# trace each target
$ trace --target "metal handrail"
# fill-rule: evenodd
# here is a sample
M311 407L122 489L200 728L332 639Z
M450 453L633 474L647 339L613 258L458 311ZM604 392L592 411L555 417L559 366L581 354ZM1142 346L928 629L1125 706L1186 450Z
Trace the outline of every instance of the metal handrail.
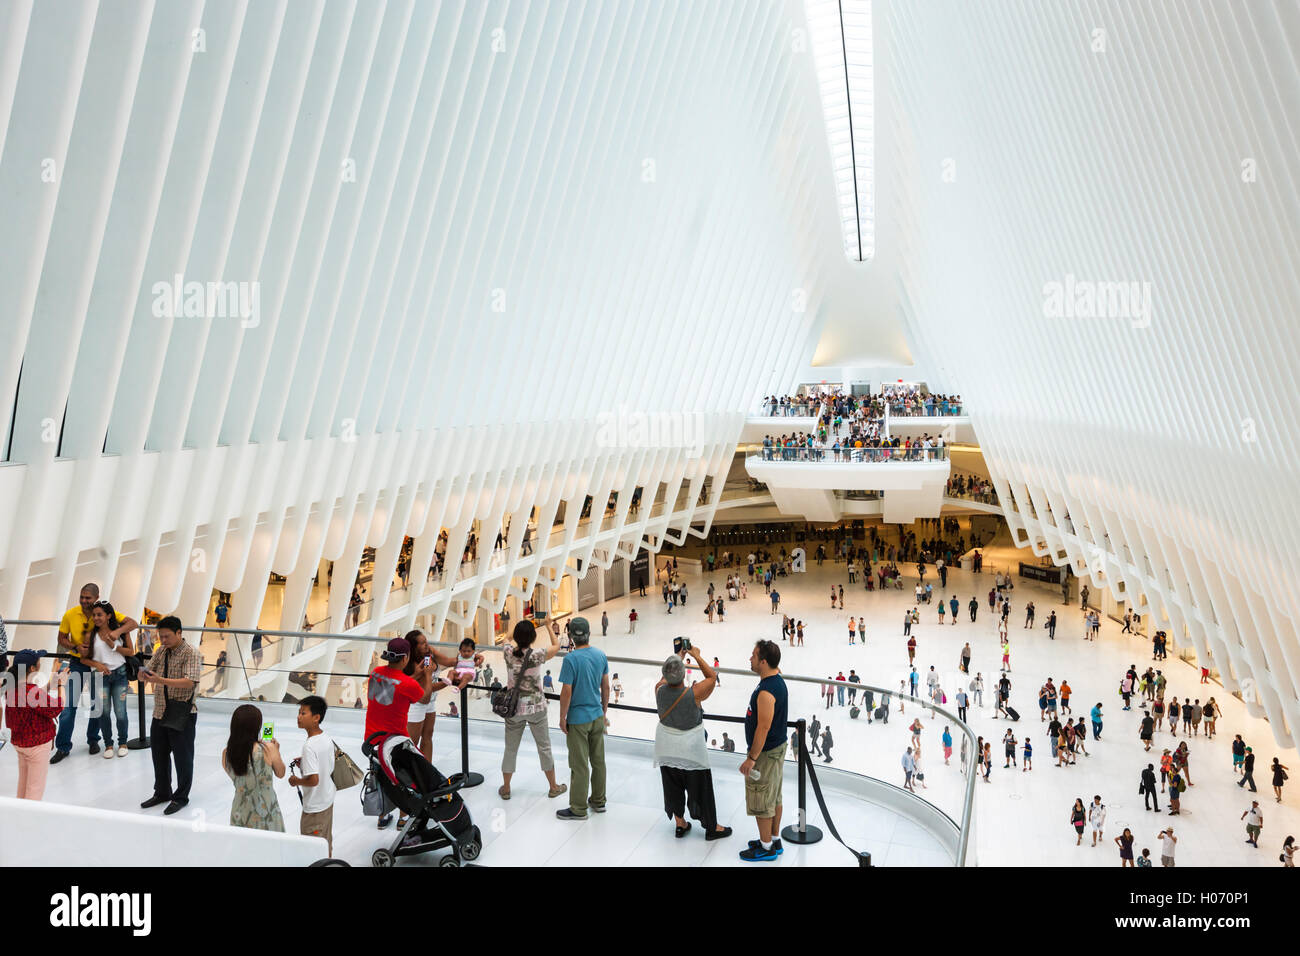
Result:
M390 638L375 635L329 634L311 631L288 631L259 628L214 627L206 626L184 626L184 631L308 638L331 640L386 643ZM931 701L898 691L864 683L850 684L846 682L844 687L889 696L891 700L909 701L936 714L941 714L966 735L973 753L977 737L969 726L946 708ZM915 794L910 795L942 814L958 828L958 849L956 866L965 866L968 854L976 773L968 773L960 823L954 820L941 808ZM663 661L607 655L607 660L613 663L662 667ZM824 686L829 683L839 686L840 682L792 674L781 673L786 681ZM34 626L59 626L61 621L49 620L4 619L8 627ZM753 671L733 668L714 668L716 673L741 677L753 677ZM457 642L428 642L433 646L453 651L459 650ZM140 631L153 631L157 626L140 623ZM11 634L9 653L18 649ZM482 650L500 651L499 647L493 645ZM247 676L247 669L241 659L239 666ZM635 705L620 705L619 708L633 709ZM270 669L257 668L257 673ZM873 779L880 779L868 774L862 774Z

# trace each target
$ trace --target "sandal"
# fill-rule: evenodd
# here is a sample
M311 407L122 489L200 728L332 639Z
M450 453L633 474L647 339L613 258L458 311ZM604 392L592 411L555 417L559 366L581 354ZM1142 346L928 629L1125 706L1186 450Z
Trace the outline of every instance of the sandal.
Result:
M511 795L509 789L503 785L502 785L497 791L502 800L509 800Z
M690 821L687 821L685 826L681 826L675 827L675 836L680 839L686 835L692 828Z
M567 784L561 784L548 790L548 797L553 798L557 797L567 792Z

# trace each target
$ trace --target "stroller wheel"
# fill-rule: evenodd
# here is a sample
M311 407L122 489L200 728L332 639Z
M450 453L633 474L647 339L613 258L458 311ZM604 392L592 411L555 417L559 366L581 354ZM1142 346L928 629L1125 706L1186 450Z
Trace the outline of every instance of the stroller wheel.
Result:
M459 845L458 850L458 855L466 861L473 861L479 857L481 850L481 833L478 827L473 827L470 838Z
M395 862L394 854L389 850L385 848L379 848L372 855L372 866L379 868L383 868L392 867Z
M459 866L459 861L453 853L444 857L440 860L438 865L441 867L455 867Z

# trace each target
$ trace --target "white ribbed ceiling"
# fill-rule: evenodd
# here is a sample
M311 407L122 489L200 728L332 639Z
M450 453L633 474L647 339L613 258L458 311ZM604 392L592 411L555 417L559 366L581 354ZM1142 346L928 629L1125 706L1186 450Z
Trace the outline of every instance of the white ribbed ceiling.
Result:
M881 187L882 232L895 228L905 256L896 273L901 315L932 378L964 396L1003 500L1015 502L1029 542L1103 576L1106 585L1169 616L1169 629L1267 712L1281 740L1300 727L1299 563L1295 546L1300 526L1300 429L1292 399L1300 354L1300 11L1294 2L1207 0L1201 2L877 0L878 76L886 84L891 120L878 119L877 144L894 173ZM1087 283L1130 284L1151 300L1150 311L1053 309L1058 292L1087 308L1087 293L1115 294L1120 287L1085 288Z

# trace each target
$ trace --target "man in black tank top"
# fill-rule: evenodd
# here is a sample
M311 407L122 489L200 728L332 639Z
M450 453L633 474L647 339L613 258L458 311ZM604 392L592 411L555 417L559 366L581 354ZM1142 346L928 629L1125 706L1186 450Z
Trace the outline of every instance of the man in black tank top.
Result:
M784 851L779 837L782 808L782 788L788 707L787 686L778 669L781 651L777 643L763 640L757 642L751 656L750 667L761 679L752 694L745 717L746 759L739 768L745 779L747 814L756 818L759 837L740 853L741 859L750 862L773 861Z

